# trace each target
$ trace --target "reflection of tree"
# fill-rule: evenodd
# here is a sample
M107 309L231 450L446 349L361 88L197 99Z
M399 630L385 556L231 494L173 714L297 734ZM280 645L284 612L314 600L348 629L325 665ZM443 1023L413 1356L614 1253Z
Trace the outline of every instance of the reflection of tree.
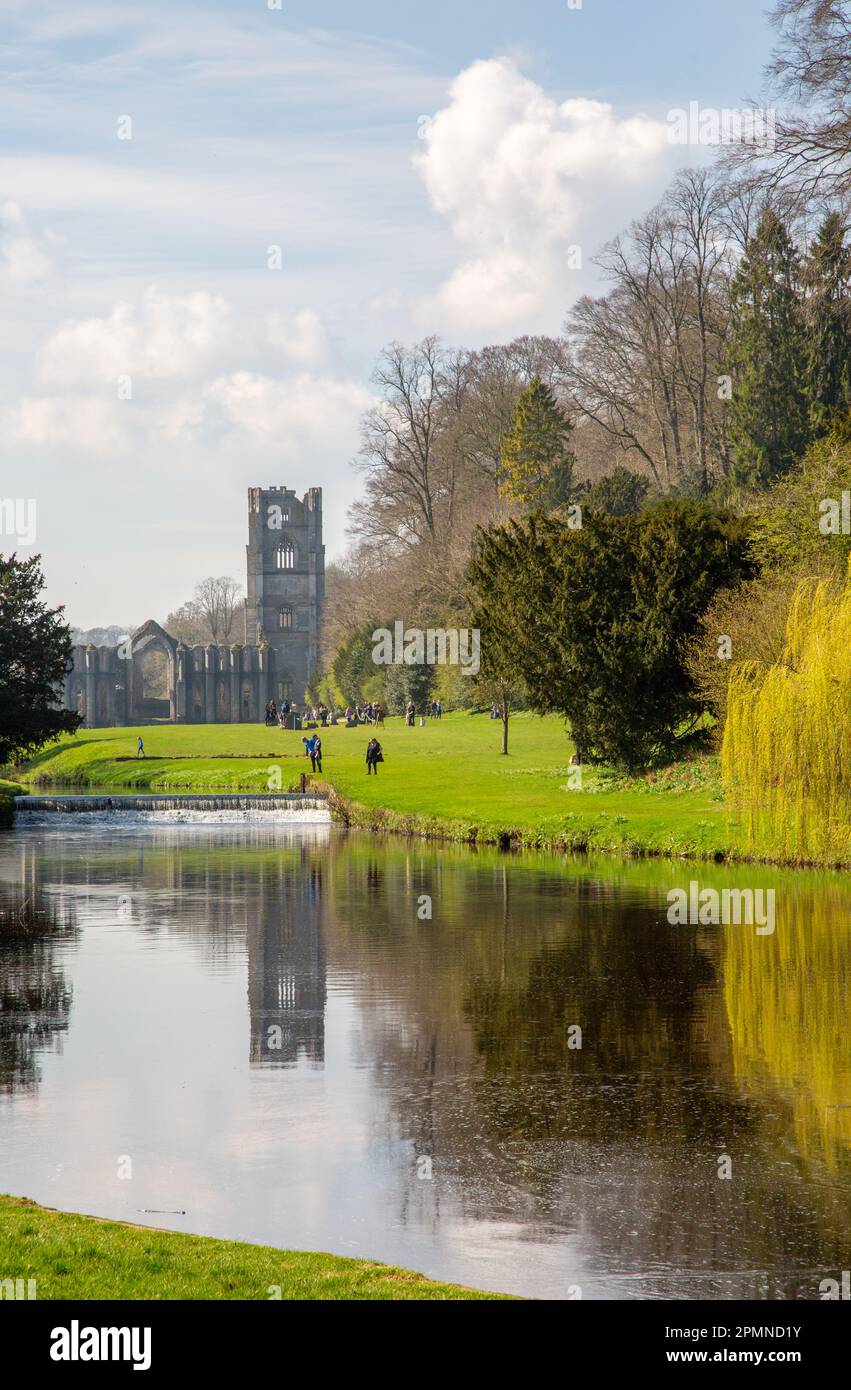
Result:
M562 904L559 938L525 960L515 958L515 969L507 979L471 979L464 1006L488 1077L500 1078L497 1127L528 1139L565 1134L573 1139L624 1140L637 1135L652 1137L668 1130L682 1139L731 1137L748 1123L746 1110L731 1093L709 1086L700 1106L694 1103L694 1085L712 1074L713 1063L706 1046L707 1026L717 1031L720 1023L712 963L691 934L670 926L654 904L619 903L602 882L590 879L576 885ZM571 1025L582 1028L582 1049L569 1047ZM525 1079L547 1077L546 1086L529 1086ZM601 1103L600 1087L613 1103ZM520 930L521 903L513 930Z
M438 1224L449 1200L453 1216L530 1225L537 1231L581 1231L617 1269L773 1270L778 1296L812 1296L811 1271L839 1261L848 1227L835 1183L801 1183L789 1155L806 1141L777 1105L776 1081L812 1064L811 1101L837 1098L849 1051L831 1056L828 1042L840 1035L851 966L848 941L836 935L844 906L803 875L794 876L802 926L821 899L824 929L808 974L783 945L777 968L754 972L741 989L746 960L766 943L746 929L719 930L670 927L665 918L665 890L684 873L661 865L612 866L597 872L538 861L353 840L332 862L335 968L370 980L371 996L393 1002L363 1014L361 1050L390 1101L379 1122L399 1155L399 1217ZM776 1088L742 1082L761 1046L772 1063ZM825 1015L796 1053L806 1028L805 1012L815 971ZM763 1286L731 1274L710 1289L717 1295L759 1296ZM794 1035L781 1026L788 971L795 973ZM700 878L708 884L733 884L740 870L705 867ZM417 1152L433 1157L436 1182L417 1182L414 1161ZM415 903L422 892L434 896L434 921L418 922ZM717 1179L717 1158L724 1151L733 1156L733 1181ZM568 1047L570 1025L583 1027L582 1050ZM773 1050L763 1040L776 1010ZM685 1284L691 1297L711 1284Z
M797 1147L809 1159L821 1159L833 1170L844 1162L851 1172L851 1033L849 1029L849 1000L851 996L851 930L847 887L835 876L825 876L815 889L807 878L800 887L777 890L777 922L774 934L764 937L744 928L728 928L725 933L725 996L732 1038L734 1068L742 1093L750 1095L770 1090L784 1096L791 1111Z
M8 1095L20 1090L34 1091L39 1081L38 1053L60 1047L62 1034L68 1030L72 992L64 974L54 963L56 944L76 937L76 929L69 911L58 909L52 900L35 892L25 896L3 884L0 891L0 1091Z

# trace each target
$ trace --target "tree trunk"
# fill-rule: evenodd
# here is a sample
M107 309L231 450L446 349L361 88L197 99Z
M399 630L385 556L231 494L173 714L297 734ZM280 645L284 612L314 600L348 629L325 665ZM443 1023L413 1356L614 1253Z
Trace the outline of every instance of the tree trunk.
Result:
M504 696L502 703L502 723L503 727L502 754L507 756L508 750L508 743L509 721L510 710L508 697Z

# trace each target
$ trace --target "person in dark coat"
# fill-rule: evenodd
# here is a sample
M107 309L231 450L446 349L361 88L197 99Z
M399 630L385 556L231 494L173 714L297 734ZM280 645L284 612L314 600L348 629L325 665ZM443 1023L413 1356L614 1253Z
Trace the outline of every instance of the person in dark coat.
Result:
M383 755L381 747L377 739L373 737L368 743L366 753L366 762L368 775L374 772L377 777L377 766L380 761L383 761Z

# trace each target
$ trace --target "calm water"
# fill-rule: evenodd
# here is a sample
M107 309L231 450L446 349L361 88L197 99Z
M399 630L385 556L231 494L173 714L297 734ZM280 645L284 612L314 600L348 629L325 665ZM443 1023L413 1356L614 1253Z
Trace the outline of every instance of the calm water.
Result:
M705 866L576 861L424 847L349 835L328 826L71 824L65 816L0 835L0 1189L64 1208L249 1241L383 1259L451 1280L542 1297L564 1297L577 1285L585 1298L817 1297L819 1279L839 1276L851 1257L851 911L848 878ZM710 886L775 886L778 928L770 938L745 927L670 927L666 892L694 878ZM418 917L422 895L432 898L432 920ZM730 1155L732 1178L717 1177L722 1154Z

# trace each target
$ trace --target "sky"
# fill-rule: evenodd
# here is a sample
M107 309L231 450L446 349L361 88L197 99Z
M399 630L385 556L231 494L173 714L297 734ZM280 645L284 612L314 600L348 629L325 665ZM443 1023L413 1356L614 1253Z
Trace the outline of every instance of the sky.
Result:
M358 494L359 420L372 399L371 372L383 345L438 333L447 344L474 347L528 333L557 333L577 296L602 289L592 260L602 244L654 205L677 167L707 161L711 148L672 144L670 112L696 101L702 109L738 107L759 96L773 35L760 0L715 0L711 7L678 0L434 0L312 0L138 0L132 4L0 0L0 499L35 505L34 539L0 506L0 550L42 554L48 595L76 626L134 625L178 607L207 574L229 574L244 581L249 486L323 487L328 559L345 551L347 509Z

